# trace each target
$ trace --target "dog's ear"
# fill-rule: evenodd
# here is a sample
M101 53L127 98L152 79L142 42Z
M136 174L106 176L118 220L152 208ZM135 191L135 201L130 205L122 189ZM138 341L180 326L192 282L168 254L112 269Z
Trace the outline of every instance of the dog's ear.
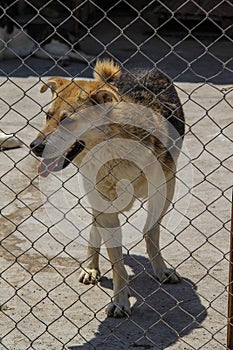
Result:
M52 77L54 78L50 78L46 81L44 83L41 87L40 90L41 93L43 93L49 89L51 89L52 94L55 95L53 94L64 87L62 86L68 85L70 83L68 79L57 77Z
M96 104L101 104L109 102L118 102L120 100L118 96L114 92L107 90L99 90L95 92L90 95L92 101L98 103Z

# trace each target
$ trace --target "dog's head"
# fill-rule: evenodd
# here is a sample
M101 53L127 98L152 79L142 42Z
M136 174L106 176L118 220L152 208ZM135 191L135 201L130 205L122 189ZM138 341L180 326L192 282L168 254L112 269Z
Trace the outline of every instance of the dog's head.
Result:
M72 115L77 114L83 110L94 105L109 102L117 102L120 100L120 96L116 88L111 83L114 79L120 75L120 67L112 61L107 60L103 61L98 61L94 69L94 76L95 80L82 80L70 81L69 79L58 77L54 77L47 80L41 87L40 92L43 93L49 89L52 91L52 101L45 112L46 116L46 120L45 125L39 133L34 141L30 145L32 152L37 156L44 159L41 162L38 170L41 176L47 177L50 172L58 171L64 168L79 154L85 149L85 142L79 139L74 142L71 147L58 157L52 158L45 158L44 151L48 141L48 137L55 132L60 124L65 120L69 120Z

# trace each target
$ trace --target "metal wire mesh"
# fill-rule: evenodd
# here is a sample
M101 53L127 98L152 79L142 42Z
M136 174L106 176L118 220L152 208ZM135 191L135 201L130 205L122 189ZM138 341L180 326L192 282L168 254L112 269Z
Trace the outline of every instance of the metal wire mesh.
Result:
M232 91L230 87L232 83L232 28L233 6L231 1L140 1L136 2L121 0L112 2L90 1L6 1L0 2L0 73L1 128L5 136L11 134L24 145L20 148L2 147L0 167L1 181L1 296L0 301L1 347L8 350L37 349L128 349L137 347L143 349L226 349L228 279L232 165ZM112 57L126 72L135 67L151 69L157 67L171 77L182 103L186 118L186 129L183 152L176 175L177 189L173 202L162 223L162 252L168 266L176 269L183 278L181 284L171 285L158 282L149 263L139 225L144 220L146 210L139 199L142 211L137 207L121 216L122 230L130 233L123 249L125 264L130 280L132 315L124 318L106 318L105 310L112 297L112 266L105 248L101 246L100 261L102 279L96 285L78 283L80 272L85 269L86 253L85 240L91 225L91 209L85 201L85 193L81 192L76 179L79 171L73 163L61 174L57 173L41 181L37 171L38 161L29 149L29 145L44 124L43 115L51 101L50 94L40 95L39 89L48 76L61 76L71 78L90 78L97 58Z

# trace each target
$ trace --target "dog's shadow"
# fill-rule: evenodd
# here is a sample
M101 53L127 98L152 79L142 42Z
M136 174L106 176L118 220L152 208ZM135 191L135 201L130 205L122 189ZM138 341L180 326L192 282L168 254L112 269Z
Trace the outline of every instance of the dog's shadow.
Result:
M173 285L161 284L154 278L151 266L148 259L144 257L135 255L125 256L125 263L132 269L133 273L130 277L130 290L132 295L136 301L132 308L132 314L129 318L122 319L106 318L99 326L98 331L93 339L82 345L77 345L69 346L68 349L73 350L87 350L96 349L100 350L111 349L115 350L124 349L134 349L132 348L161 350L171 345L181 338L200 326L207 315L206 309L205 309L196 293L196 286L189 280L184 277L181 283ZM112 280L103 277L101 284L103 288L112 288Z

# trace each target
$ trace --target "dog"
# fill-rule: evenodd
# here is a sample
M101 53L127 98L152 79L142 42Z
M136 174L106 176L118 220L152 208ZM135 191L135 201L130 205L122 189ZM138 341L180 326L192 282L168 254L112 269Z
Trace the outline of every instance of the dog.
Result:
M84 52L80 48L78 44L74 45L72 43L74 40L74 36L67 36L63 30L60 35L54 34L52 35L46 28L41 32L37 33L24 29L24 30L9 20L7 24L3 25L0 25L0 61L6 60L8 59L23 58L32 56L43 59L50 59L59 60L60 64L65 66L71 63L71 61L88 62L95 62L95 57ZM62 35L64 39L62 41ZM69 45L68 42L72 44Z
M55 31L47 22L45 25L37 24L34 21L30 20L28 24L22 27L17 22L17 18L22 18L26 13L33 18L35 14L33 14L37 7L41 14L48 18L54 17L59 17L59 12L66 10L62 5L56 4L55 6L44 1L39 3L35 0L33 5L23 1L18 1L12 4L12 1L6 0L1 0L0 15L1 19L0 26L0 61L11 59L20 58L31 57L31 56L43 59L47 59L58 60L60 64L64 66L68 65L73 61L77 61L86 63L95 61L95 57L84 52L77 41L77 36L73 34L61 25L58 26Z
M154 272L160 282L177 283L182 279L175 271L167 267L162 257L159 246L160 224L163 217L172 201L175 185L176 162L182 146L185 126L185 121L182 106L172 81L163 73L156 69L148 70L137 69L130 71L122 72L119 65L112 60L97 61L94 70L94 79L71 80L60 77L53 77L47 80L39 90L43 93L50 88L52 95L52 100L46 112L46 123L30 146L32 152L38 157L42 158L38 170L41 176L46 177L51 173L63 169L72 162L80 169L84 169L85 177L91 176L95 166L93 162L95 151L104 158L102 148L97 146L107 142L112 157L106 159L105 164L99 167L95 186L99 196L99 200L104 199L110 206L127 191L127 185L117 189L119 181L123 178L127 180L134 192L129 201L118 209L117 204L112 211L105 210L90 196L93 209L93 219L87 253L87 259L82 266L82 271L80 275L80 282L87 284L94 284L100 279L99 258L101 239L105 241L113 272L113 298L107 309L107 316L122 317L131 313L129 300L128 277L123 260L122 248L120 243L121 237L119 217L119 213L129 209L136 198L146 199L148 203L148 213L143 234L145 238L147 250ZM50 147L53 143L53 138L62 123L67 122L67 130L72 131L76 127L81 129L81 120L87 120L95 108L102 111L101 117L95 118L95 125L83 132L81 136L74 137L57 156L44 155L46 147ZM131 143L135 146L134 153L128 150ZM113 243L115 234L119 238L118 242ZM99 119L107 116L108 123ZM87 196L91 191L91 187L87 186ZM106 238L106 232L110 232L110 236ZM148 196L151 187L155 188ZM130 190L125 196L130 196ZM114 147L110 147L113 142Z

